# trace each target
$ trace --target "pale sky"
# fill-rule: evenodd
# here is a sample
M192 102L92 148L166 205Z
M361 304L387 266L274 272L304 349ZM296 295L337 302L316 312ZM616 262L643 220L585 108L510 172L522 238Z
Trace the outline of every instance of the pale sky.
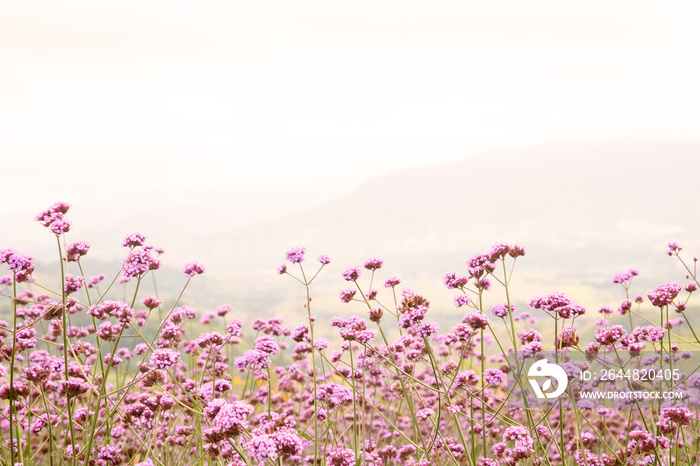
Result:
M0 152L4 201L0 213L4 216L31 209L31 214L60 199L89 207L147 209L229 195L252 188L276 198L287 193L276 205L280 211L295 203L313 203L343 193L365 179L397 169L457 160L487 149L573 140L656 138L696 139L700 123L699 2L647 1L305 1L53 1L0 1Z

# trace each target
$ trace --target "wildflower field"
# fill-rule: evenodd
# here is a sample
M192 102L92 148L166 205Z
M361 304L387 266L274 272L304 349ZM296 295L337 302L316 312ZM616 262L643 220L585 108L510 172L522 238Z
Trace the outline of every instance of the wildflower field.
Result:
M527 252L522 246L497 243L489 251L461 259L464 273L447 273L442 279L457 308L453 324L441 330L431 319L430 297L402 286L400 278L386 274L382 259L371 258L337 276L339 297L347 312L326 322L316 318L314 280L332 260L326 254L311 259L303 246L288 250L279 269L279 287L301 287L305 293L294 322L256 318L248 329L228 305L197 310L181 303L188 284L206 269L197 262L184 265L182 294L170 303L155 294L140 293L145 279L156 283L161 251L146 244L143 234L125 236L123 265L117 274L84 276L83 266L90 258L88 242L70 237L69 205L58 202L36 217L56 246L61 288L52 289L34 280L34 258L13 249L0 249L0 259L9 272L0 281L6 320L0 321L0 463L10 465L330 465L334 466L458 464L476 466L517 465L697 465L700 454L698 408L700 384L700 341L693 327L698 319L689 313L689 300L698 287L695 259L687 260L675 242L666 250L687 280L682 283L660 281L654 289L634 290L635 269L609 278L620 287L620 302L596 310L586 309L561 292L528 298L529 309L516 309L510 287ZM532 324L537 319L554 329L555 338L547 339ZM134 293L123 297L120 283L131 282Z

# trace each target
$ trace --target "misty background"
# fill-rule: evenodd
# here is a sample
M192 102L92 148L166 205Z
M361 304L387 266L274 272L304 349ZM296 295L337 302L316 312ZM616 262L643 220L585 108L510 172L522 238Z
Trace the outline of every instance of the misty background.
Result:
M694 58L700 37L698 4L691 2L531 2L371 1L346 2L218 1L127 1L112 5L83 1L0 1L0 171L0 247L13 247L36 258L38 279L55 280L57 264L54 238L32 218L57 200L72 203L70 241L85 240L93 246L84 261L87 274L116 274L126 251L118 245L133 231L145 234L149 243L166 249L157 277L160 294L173 299L185 282L181 267L194 259L207 266L207 273L194 279L183 300L204 313L228 302L242 319L303 314L303 288L275 272L289 247L306 246L309 269L318 253L328 254L333 261L314 283L315 308L320 316L365 312L359 304L341 304L337 292L347 287L339 273L374 256L386 260L378 279L394 275L432 300L434 313L447 323L461 318L441 280L446 272L466 273L465 260L501 241L519 243L528 249L516 268L512 294L523 311L532 296L562 290L593 312L605 304L616 307L625 294L611 282L615 273L638 268L631 293L644 295L658 283L686 280L681 265L664 254L668 241L678 241L690 261L700 248L695 182L699 170L700 66ZM496 291L489 304L505 300Z

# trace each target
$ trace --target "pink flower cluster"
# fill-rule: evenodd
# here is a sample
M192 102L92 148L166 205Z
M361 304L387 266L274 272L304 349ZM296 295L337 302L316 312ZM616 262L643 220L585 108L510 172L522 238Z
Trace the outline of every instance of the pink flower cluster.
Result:
M135 248L130 250L127 256L123 261L122 272L123 277L129 279L141 276L149 271L160 269L162 262L152 256L149 250L145 248Z
M673 300L677 297L681 290L681 286L676 283L668 283L657 286L654 290L648 292L647 295L650 301L654 306L661 307L667 306L673 303Z
M71 206L69 204L61 202L57 202L48 209L39 214L34 219L50 230L55 234L58 235L69 232L72 224L68 221L63 216L67 213Z
M586 313L586 309L584 307L574 304L570 298L563 293L556 292L545 296L533 298L529 303L530 306L536 309L544 311L552 315L555 314L564 319L571 319Z
M18 253L12 249L0 250L0 263L4 263L8 264L8 268L14 273L14 278L17 283L21 283L32 279L31 275L35 267L32 261L34 259L30 256L25 256Z
M143 235L131 234L123 241L129 255L121 272L126 278L139 278L140 292L121 295L127 289L95 289L105 276L84 277L82 259L90 248L85 242L58 245L66 270L58 288L28 282L34 270L32 259L5 248L0 255L15 276L0 278L11 322L0 320L0 463L5 464L178 465L203 462L231 466L293 465L370 466L461 464L476 466L550 465L613 466L620 464L692 464L695 458L691 440L698 436L700 375L685 371L697 356L684 349L700 344L692 329L691 294L698 289L694 270L688 269L687 299L678 299L682 287L670 282L647 293L649 300L629 294L633 269L614 278L625 290L616 316L609 305L601 308L604 319L583 323L585 310L561 292L533 298L529 304L555 320L546 323L515 307L522 302L509 286L513 260L525 254L522 247L500 243L468 260L468 275L448 274L443 279L447 288L460 290L454 305L470 308L461 320L441 308L446 300L433 301L408 288L398 293L399 278L380 276L388 265L375 257L344 271L342 277L355 287L341 292L341 299L365 314L329 318L340 336L329 333L323 299L311 315L311 295L299 307L301 321L288 328L279 317L251 317L252 325L230 305L208 304L204 313L161 290L162 297L143 275L160 267ZM669 380L681 397L649 404L582 397L583 390L610 388L611 381L595 377L587 382L581 375L597 363L620 371L674 367L680 377ZM533 359L550 358L544 351L552 349L571 386L559 400L536 400L529 384L510 383L526 377ZM47 227L63 221L67 206L59 203L37 217ZM305 290L330 260L322 254L316 272L301 269ZM285 254L289 264L302 264L307 250L296 247ZM429 313L451 323L448 332L440 333L436 323L425 321ZM205 270L197 262L184 267L189 278ZM666 305L687 313L673 318L658 310ZM650 379L647 385L655 389L670 384ZM491 285L506 288L504 293L488 292ZM385 291L372 288L385 279ZM53 229L65 233L63 223Z

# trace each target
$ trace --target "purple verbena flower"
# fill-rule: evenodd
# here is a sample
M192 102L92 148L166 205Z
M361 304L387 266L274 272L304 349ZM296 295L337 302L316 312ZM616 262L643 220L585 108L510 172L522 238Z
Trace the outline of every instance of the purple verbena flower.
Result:
M151 270L156 270L161 267L162 262L152 257L149 251L140 248L131 250L123 262L122 271L122 276L128 279L137 277Z
M636 342L645 341L656 342L662 340L665 334L665 329L652 325L647 326L643 326L635 328L630 335L630 340Z
M69 221L61 219L60 220L56 220L52 222L49 226L49 228L54 234L59 235L69 232L72 225Z
M98 275L91 277L88 282L88 288L92 288L99 284L99 282L100 282L106 278L104 274L98 274Z
M267 380L267 373L265 372L270 365L271 361L267 353L256 350L247 350L242 356L235 359L234 364L242 372L247 369L259 379Z
M391 277L385 281L384 286L387 288L392 288L400 284L402 282L401 281L398 277L394 276L395 277Z
M330 408L333 408L351 403L353 399L352 391L349 388L330 382L318 386L317 392L318 394L317 400L324 403ZM313 405L313 395L307 399L307 404Z
M631 281L631 279L639 274L636 269L629 269L627 272L619 273L614 276L613 283L618 284L622 284L624 285Z
M495 270L495 266L492 262L489 254L476 254L470 258L467 262L468 270L471 276L477 279L481 279L484 274L493 272Z
M375 271L381 268L383 264L383 260L375 258L371 258L364 263L364 268L371 271Z
M43 226L48 227L54 220L62 218L68 211L71 207L68 203L58 202L53 204L50 208L39 214L34 219L43 225Z
M74 276L69 274L65 276L65 285L64 290L67 295L74 293L81 289L85 281L84 277L80 276Z
M500 370L491 368L484 371L483 376L484 381L488 384L492 386L500 386L503 382L507 376Z
M88 309L88 314L99 319L104 320L110 317L115 317L120 323L128 324L132 321L134 313L133 309L125 303L120 301L104 301L97 305L93 306Z
M462 276L458 277L455 272L451 272L444 275L443 282L448 289L461 289L467 285L469 278Z
M98 458L103 461L107 465L116 465L121 464L123 460L123 456L121 448L114 446L106 445L99 448Z
M226 316L228 313L232 311L232 307L227 304L223 304L225 305L218 306L216 309L216 315L222 317Z
M479 312L470 312L465 315L462 322L468 324L472 329L476 330L483 329L490 325L488 318L483 314Z
M352 267L342 272L342 277L347 281L353 281L358 280L361 274L361 269L358 267Z
M77 377L72 377L67 380L63 380L60 385L61 392L71 397L75 397L83 394L90 390L90 386L86 382L84 379Z
M123 240L121 245L132 249L138 247L143 246L145 242L146 236L139 233L132 233Z
M595 339L602 345L612 345L624 338L626 334L624 327L620 325L616 325L608 327L599 327L595 332Z
M468 295L464 294L460 295L459 295L454 298L454 303L457 308L468 305L471 303L471 299Z
M295 247L286 252L286 259L293 264L297 264L303 262L306 249L305 247Z
M340 299L343 303L349 303L354 297L356 293L356 289L349 289L347 290L341 290L339 295Z
M530 306L536 309L542 310L550 314L557 313L561 318L568 319L587 313L584 307L574 304L569 297L562 293L556 292L546 296L533 298L529 303Z
M676 242L669 242L667 248L667 253L670 257L671 256L675 254L677 254L683 249Z
M680 292L682 287L676 283L667 283L658 286L653 290L647 293L647 296L653 305L657 307L662 307L671 304Z
M256 318L253 322L252 326L253 330L260 331L268 335L278 336L283 335L288 335L292 332L287 328L282 326L282 319L274 317L267 320Z
M30 256L25 256L18 253L12 249L0 250L0 263L7 263L10 271L14 272L15 282L20 283L32 279L31 274L34 270L34 265L32 262L33 258Z
M579 344L579 337L577 331L575 327L564 327L561 331L557 336L556 340L556 344L558 348L564 348L573 347Z
M150 362L150 367L153 369L164 369L172 366L180 362L180 354L176 351L168 349L158 349L151 355Z
M337 445L326 456L326 464L334 466L352 466L356 464L355 457L355 452L348 448Z
M142 302L147 308L151 310L155 309L159 307L163 304L164 301L154 296L149 295L145 297L144 297L142 301Z
M518 352L518 359L524 360L525 359L534 358L535 354L544 350L543 344L538 341L532 341L521 346Z
M497 304L497 305L493 306L491 311L493 315L497 317L502 318L506 317L509 313L513 313L516 309L514 304L508 305L507 303Z
M242 332L241 330L242 326L242 322L241 321L236 319L237 320L232 320L226 327L227 331L233 336L235 337L242 336Z
M496 260L502 259L511 252L511 246L505 243L497 243L493 245L491 250L489 254L489 260L492 262L496 262Z
M627 313L631 311L632 305L632 301L628 299L624 299L621 303L617 310L617 312L621 315L626 315Z
M310 341L309 334L309 326L301 324L292 331L292 340L296 342Z
M70 244L66 249L66 261L71 262L78 261L80 258L88 253L90 246L87 242L83 241L79 241Z
M124 328L124 324L113 324L109 322L103 322L98 328L94 335L106 341L112 341L116 340Z
M247 452L256 464L263 465L268 459L274 463L278 457L277 445L272 435L262 433L257 435L253 435L250 439L245 442L245 447Z
M186 275L191 278L199 274L203 274L205 271L205 267L197 262L192 262L186 264L182 271Z
M280 350L279 346L274 339L268 336L262 336L257 338L255 342L255 349L269 356L279 354Z

